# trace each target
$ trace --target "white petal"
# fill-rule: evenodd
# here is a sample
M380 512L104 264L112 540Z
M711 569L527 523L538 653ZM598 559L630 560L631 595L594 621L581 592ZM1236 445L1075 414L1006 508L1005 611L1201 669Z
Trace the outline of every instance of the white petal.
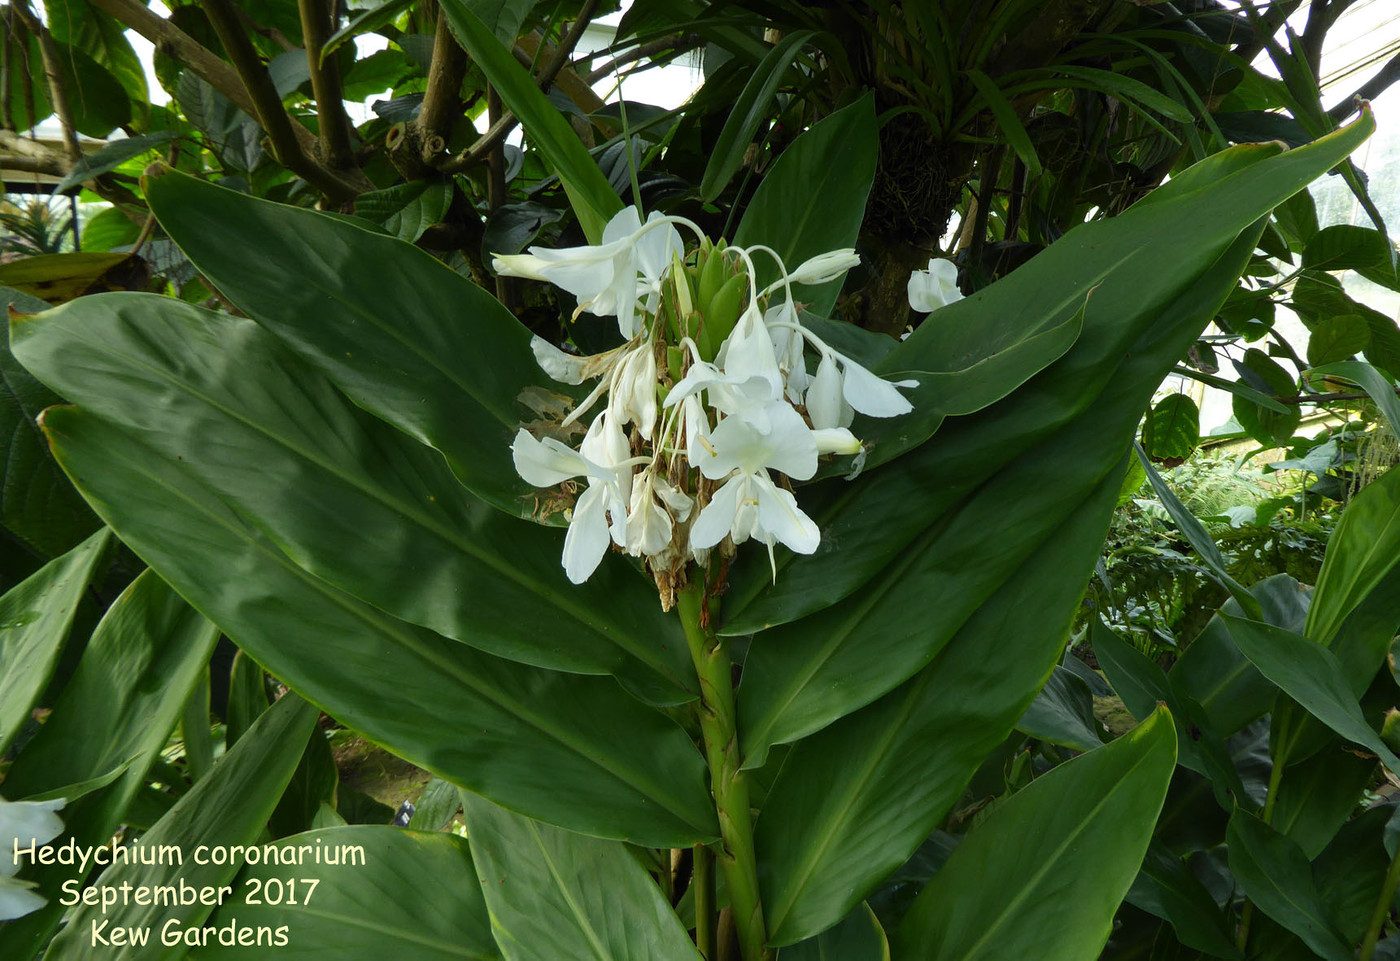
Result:
M536 487L551 487L573 477L589 473L589 466L584 456L554 438L536 439L522 427L518 432L511 448L515 467L519 475L528 483Z
M501 276L519 277L539 281L549 281L544 269L548 263L532 253L508 255L493 255L492 266L496 273Z
M843 248L818 255L802 263L790 275L791 282L803 284L821 284L836 279L861 262L853 248Z
M531 348L538 365L553 379L560 382L575 385L580 384L586 379L585 368L587 359L566 353L539 336L532 336Z
M642 224L636 205L629 205L621 210L612 217L604 229L601 240L603 245L629 240L641 228Z
M758 520L762 531L772 536L796 553L812 554L820 543L820 532L814 521L799 508L792 493L777 487L764 474L754 478L753 488L758 500Z
M882 379L849 359L842 358L844 369L843 396L854 410L872 417L891 417L905 414L913 410L913 404L896 390L896 384ZM917 381L902 381L899 386L917 386Z
M749 474L755 474L767 468L778 470L797 479L807 479L815 473L817 462L816 445L811 432L799 414L784 402L778 401L725 418L711 433L710 440L714 453L699 463L702 474L711 479L722 478L735 468Z
M690 545L693 550L710 548L716 545L730 534L738 509L738 501L748 486L746 475L737 474L714 492L710 501L700 513L690 531Z
M846 428L813 429L812 433L819 454L833 453L846 454L854 454L860 451L862 445L861 441Z
M757 378L767 383L770 388L765 399L776 400L783 396L783 380L774 351L772 340L756 306L752 304L745 311L725 342L722 366L726 375L740 382Z
M607 550L610 539L606 501L606 485L592 484L577 501L564 543L562 562L569 580L575 584L583 583L596 569Z
M633 555L655 556L665 550L670 542L672 534L672 521L667 511L656 503L652 495L652 484L639 482L634 489L626 525L626 549Z
M63 808L67 802L62 798L49 801L29 802L10 802L0 799L0 878L13 877L19 869L13 855L16 843L25 849L31 844L43 845L59 836L64 830L63 822L54 812Z
M672 261L673 256L684 257L684 247L680 235L674 226L668 223L662 226L652 227L638 237L636 244L638 268L649 285L657 283ZM647 223L652 223L663 216L659 211L654 211L648 216Z
M847 427L852 423L854 416L853 410L842 396L842 379L835 356L829 353L824 353L818 365L817 371L806 391L805 405L814 427L821 429Z
M951 260L934 258L930 260L928 269L911 273L907 288L910 305L916 311L931 312L964 297L957 285L957 267Z
M15 882L11 882L0 876L0 922L10 921L34 912L44 907L47 901L28 887Z

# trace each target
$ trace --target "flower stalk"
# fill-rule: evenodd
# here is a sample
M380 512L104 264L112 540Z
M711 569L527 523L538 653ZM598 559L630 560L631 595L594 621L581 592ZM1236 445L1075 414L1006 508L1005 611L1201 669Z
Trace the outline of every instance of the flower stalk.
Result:
M690 583L678 592L677 605L700 684L700 697L696 710L711 775L711 788L720 826L721 841L716 860L726 882L743 961L771 961L773 954L765 945L767 938L759 890L747 775L741 769L732 678L732 665L724 642L710 627L705 587L697 569Z

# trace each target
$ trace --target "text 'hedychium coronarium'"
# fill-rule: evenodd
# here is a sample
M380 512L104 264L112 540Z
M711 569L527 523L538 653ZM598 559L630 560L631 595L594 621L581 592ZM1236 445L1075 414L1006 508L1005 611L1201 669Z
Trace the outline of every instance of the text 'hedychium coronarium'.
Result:
M515 468L530 485L575 493L561 561L570 580L579 584L593 574L610 545L645 560L668 609L691 561L705 564L716 549L727 554L750 539L765 545L772 563L775 544L809 555L820 543L820 530L793 495L790 482L812 479L823 454L859 454L862 442L849 430L856 413L891 418L913 410L898 388L917 387L916 381L888 382L840 352L802 325L792 287L833 281L860 262L852 249L829 251L788 270L775 250L713 243L690 221L653 212L644 223L633 206L612 217L598 245L558 249L531 247L528 253L493 258L498 274L551 282L578 298L578 312L615 317L625 344L601 354L577 357L536 336L531 343L537 362L553 379L576 386L596 379L596 387L557 425L536 434L521 427L512 445ZM775 263L778 279L760 289L755 260L766 256ZM688 254L677 226L694 232L699 242Z

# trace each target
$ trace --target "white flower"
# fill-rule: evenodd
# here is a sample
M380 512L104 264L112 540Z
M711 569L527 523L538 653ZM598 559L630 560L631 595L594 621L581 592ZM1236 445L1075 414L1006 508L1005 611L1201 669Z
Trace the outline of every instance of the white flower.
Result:
M930 312L964 298L957 285L957 267L951 260L930 258L928 270L914 270L908 281L908 298L912 309L922 312Z
M63 808L66 803L64 799L35 802L9 802L0 797L0 922L13 920L38 910L47 903L46 899L35 893L32 884L13 880L20 867L14 856L16 849L27 849L31 844L44 845L58 836L65 830L62 821L54 812Z
M680 522L688 517L693 505L691 498L673 487L657 474L654 466L649 468L634 482L626 530L626 549L634 556L657 556L666 550L672 540L673 526L672 515Z
M617 316L621 334L629 340L637 334L636 305L639 293L659 289L660 281L674 254L684 253L678 232L669 222L644 229L635 206L629 206L614 216L605 227L600 245L555 249L531 246L526 254L494 256L492 263L498 274L547 281L573 294L579 300L579 310L602 316ZM662 216L654 211L648 218L649 224Z
M650 436L654 428L656 413L657 372L654 348L650 343L644 343L627 354L619 364L609 392L609 415L620 426L635 422L644 436Z
M806 392L805 403L814 428L849 427L855 412L881 418L897 416L910 412L914 407L896 388L911 388L919 385L915 380L886 381L843 355L828 349L823 354L816 373Z
M521 477L535 487L549 487L576 476L587 476L589 486L575 503L566 537L561 561L571 582L580 584L594 572L607 550L609 539L620 546L626 545L626 525L631 476L628 446L619 426L611 423L605 411L593 421L578 452L553 438L538 440L523 429L518 432L512 447L514 464Z
M772 468L798 480L810 478L816 471L818 450L815 438L798 413L784 402L772 402L755 419L742 414L726 418L711 432L711 452L698 463L702 474L712 480L727 479L714 493L691 529L691 549L711 549L728 535L736 546L752 538L762 541L768 548L775 578L777 570L771 554L777 541L798 553L812 554L821 540L816 523L798 507L792 493L777 487L767 471ZM766 431L755 420L768 425Z
M839 277L860 263L860 258L855 253L853 248L843 248L818 255L804 262L789 274L789 278L792 283L811 285L823 284Z
M806 368L805 351L805 339L791 300L785 300L766 311L763 319L768 328L778 366L785 385L785 394L788 400L794 403L801 403L803 393L807 388L811 380Z

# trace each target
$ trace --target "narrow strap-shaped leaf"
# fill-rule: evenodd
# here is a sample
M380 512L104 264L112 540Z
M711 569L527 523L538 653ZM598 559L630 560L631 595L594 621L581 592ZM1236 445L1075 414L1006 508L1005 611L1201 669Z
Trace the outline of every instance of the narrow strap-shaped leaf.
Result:
M991 961L1019 956L1044 961L1094 961L1108 939L1117 907L1133 881L1146 850L1174 768L1176 740L1172 720L1160 709L1129 734L1053 769L1003 803L964 839L914 902L895 937L898 957L931 961Z
M1210 570L1250 617L1262 619L1262 611L1257 600L1228 571L1223 555L1203 525L1185 506L1162 478L1139 444L1134 445L1139 462L1143 465L1148 481L1176 525Z
M179 461L154 450L110 423L70 407L48 410L44 425L61 463L124 541L263 666L339 720L428 770L541 818L591 833L676 848L712 838L717 832L700 756L685 733L668 719L627 695L613 680L549 672L496 658L384 614L309 574L290 560L261 530L228 508Z
M521 121L527 137L559 175L580 224L592 244L600 242L604 227L613 214L622 208L621 202L562 114L549 101L498 38L476 15L465 0L441 0L441 8L446 15L455 35L501 97L502 101Z
M1309 712L1341 736L1372 751L1390 771L1400 770L1400 760L1365 720L1355 694L1344 673L1341 663L1328 649L1301 636L1251 620L1225 616L1225 620L1238 647L1262 673Z
M1229 870L1246 895L1262 912L1297 935L1319 956L1330 961L1352 961L1355 951L1336 926L1325 903L1315 886L1310 865L1298 846L1254 816L1242 811L1235 811L1227 830Z
M1343 361L1311 369L1309 375L1336 376L1357 383L1372 397L1393 433L1400 434L1400 399L1397 395L1395 382L1370 364L1358 361Z
M509 811L473 794L463 793L463 806L470 842L497 942L506 961L649 961L683 961L700 958L669 903L635 857L620 844L574 834Z
M712 201L720 194L743 162L746 149L764 117L769 112L772 99L795 58L814 31L806 30L787 34L767 53L755 69L729 114L716 142L701 180L700 191L703 200Z
M110 531L102 529L62 556L50 562L0 598L0 756L12 744L52 674L77 612L79 601L96 571L110 537Z
M980 70L970 69L965 72L996 119L998 125L1017 155L1025 166L1029 178L1034 179L1041 177L1042 169L1040 160L1028 133L1014 108L992 79Z

